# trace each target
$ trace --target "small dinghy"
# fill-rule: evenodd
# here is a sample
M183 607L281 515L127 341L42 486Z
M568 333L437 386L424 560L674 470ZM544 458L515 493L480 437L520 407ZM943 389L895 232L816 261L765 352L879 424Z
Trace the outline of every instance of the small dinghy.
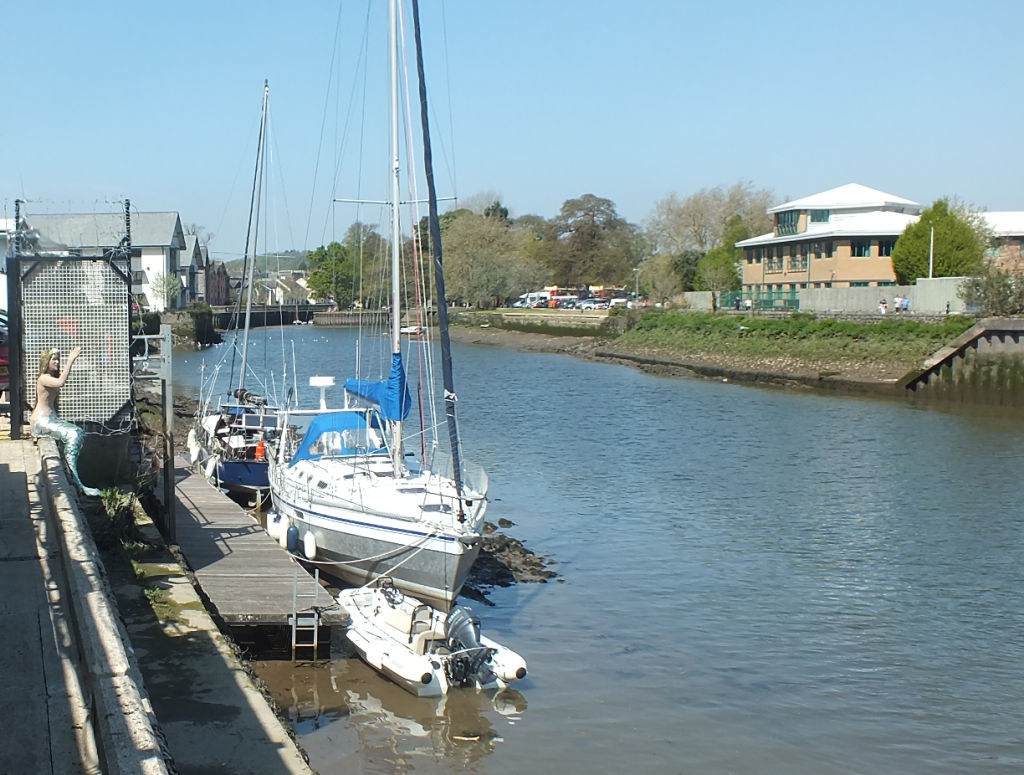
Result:
M502 689L527 675L526 661L514 652L480 635L479 620L457 605L447 615L400 591L389 577L378 579L376 586L341 591L337 601L350 615L352 621L346 635L366 662L414 695L425 697L441 696L453 687L475 687L483 689Z

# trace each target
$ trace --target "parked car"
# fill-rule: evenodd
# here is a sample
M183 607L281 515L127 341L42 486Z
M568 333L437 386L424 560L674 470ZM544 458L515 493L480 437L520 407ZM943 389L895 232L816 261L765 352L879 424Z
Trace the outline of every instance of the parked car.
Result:
M579 308L582 310L604 310L609 308L609 302L607 299L597 298L589 298L579 302Z

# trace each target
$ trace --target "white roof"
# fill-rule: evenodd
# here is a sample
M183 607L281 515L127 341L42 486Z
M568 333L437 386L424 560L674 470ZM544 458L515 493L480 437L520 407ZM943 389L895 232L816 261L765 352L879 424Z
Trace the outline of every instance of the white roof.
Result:
M851 183L830 190L785 203L768 209L769 214L791 210L827 209L832 210L855 209L905 209L919 214L922 210L921 204L855 183Z
M1004 211L1000 212L984 212L982 215L995 236L1001 237L1012 236L1024 236L1024 211Z
M900 236L907 226L920 220L918 215L888 211L876 211L860 214L854 214L837 221L826 223L809 223L807 231L795 234L775 236L772 232L736 243L736 247L749 247L773 244L781 244L814 240L869 236L873 237Z
M0 218L0 232L13 232L14 228L14 218Z

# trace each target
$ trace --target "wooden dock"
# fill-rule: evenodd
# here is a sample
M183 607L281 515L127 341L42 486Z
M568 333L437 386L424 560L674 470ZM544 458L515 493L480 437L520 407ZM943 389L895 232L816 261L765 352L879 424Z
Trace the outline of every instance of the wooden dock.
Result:
M207 482L201 474L194 473L180 457L175 470L177 542L212 609L228 625L289 625L296 605L296 569L298 573L298 611L302 613L317 609L321 611L320 624L327 626L347 623L348 617L337 605L330 593L317 585L313 577L294 558L266 533L259 523L240 506Z

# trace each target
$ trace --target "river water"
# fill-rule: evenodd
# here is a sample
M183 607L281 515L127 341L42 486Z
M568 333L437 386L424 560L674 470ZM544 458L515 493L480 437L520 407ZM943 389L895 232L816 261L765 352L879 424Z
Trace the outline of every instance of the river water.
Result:
M313 668L261 662L258 670L291 716L299 739L320 773L786 773L1021 773L1024 767L1024 418L855 397L786 392L697 379L654 377L624 366L456 344L454 358L465 453L491 474L489 521L514 521L508 532L554 562L559 580L494 590L492 607L473 605L489 636L526 656L531 675L514 690L495 697L463 690L441 702L414 699L352 658ZM300 372L348 374L356 335L352 331L302 327L289 331ZM198 363L214 354L177 355L178 390L195 390ZM281 346L256 342L255 353Z

